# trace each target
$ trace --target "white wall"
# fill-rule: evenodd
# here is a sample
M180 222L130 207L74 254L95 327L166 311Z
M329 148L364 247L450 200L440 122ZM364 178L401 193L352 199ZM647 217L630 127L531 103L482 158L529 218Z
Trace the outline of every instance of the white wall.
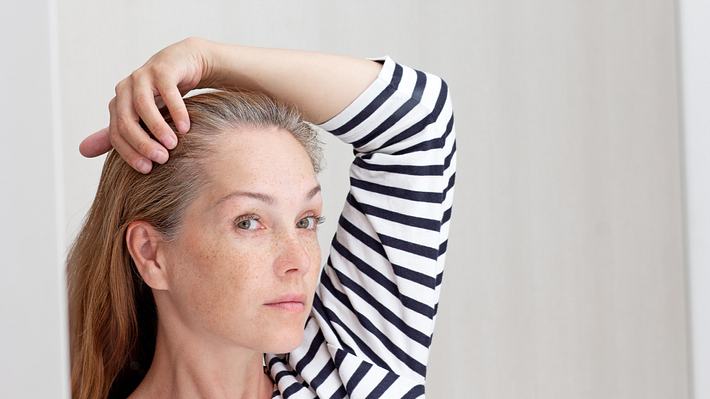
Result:
M693 346L692 359L693 371L692 375L695 399L710 399L710 312L708 306L710 302L710 206L710 126L710 114L708 110L710 103L710 48L707 41L710 36L710 5L707 1L691 0L680 0L678 18L679 24L679 52L682 70L683 141L685 173L686 237L689 289L691 308L690 332Z
M67 398L68 390L65 296L62 268L64 226L61 149L58 98L58 80L56 52L56 17L53 0L16 3L3 9L0 15L0 47L3 51L0 66L3 94L0 98L0 119L3 151L0 157L0 220L2 224L0 231L0 356L0 398Z
M2 364L0 398L38 390L26 397L56 397L45 392L62 392L62 311L58 259L74 235L94 195L102 159L83 160L76 149L81 138L108 123L107 105L115 84L163 46L191 35L250 45L300 48L365 56L391 55L395 60L444 76L450 85L456 113L459 167L447 268L432 353L428 392L430 398L690 398L690 373L684 244L683 197L675 3L671 0L602 0L594 2L551 0L533 2L488 0L417 3L407 1L339 3L312 0L295 3L264 1L88 2L65 0L58 6L59 80L61 86L61 151L54 152L50 139L60 131L53 123L51 95L51 26L45 18L52 4L28 5L2 14L4 48L12 51L1 67L13 70L4 88L13 95L9 114L3 102L3 128L28 134L2 134L10 150L2 159L2 187L13 192L0 198L3 219L13 228L1 232L4 254L0 299L2 334L1 353L19 360ZM322 175L328 221L321 242L328 243L347 189L346 168L352 152L335 140L327 140L327 169ZM44 384L33 384L32 371L40 375ZM691 224L691 233L704 231Z

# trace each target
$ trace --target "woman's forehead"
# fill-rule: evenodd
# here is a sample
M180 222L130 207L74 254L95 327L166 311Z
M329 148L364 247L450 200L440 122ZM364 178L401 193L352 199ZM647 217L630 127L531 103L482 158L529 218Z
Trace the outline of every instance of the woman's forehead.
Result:
M255 179L274 178L281 176L292 178L299 178L293 174L307 176L314 173L311 159L303 146L294 136L291 132L273 127L252 127L250 128L240 128L222 135L219 139L212 157L205 160L208 170L218 170L222 173L238 174L243 179L251 177Z
M206 201L204 205L209 206L224 201L223 198L239 200L243 202L247 200L262 200L265 204L281 202L303 202L303 198L315 198L320 190L319 184L309 156L299 141L288 131L271 128L255 128L232 132L221 137L213 153L201 162L207 180L202 193Z

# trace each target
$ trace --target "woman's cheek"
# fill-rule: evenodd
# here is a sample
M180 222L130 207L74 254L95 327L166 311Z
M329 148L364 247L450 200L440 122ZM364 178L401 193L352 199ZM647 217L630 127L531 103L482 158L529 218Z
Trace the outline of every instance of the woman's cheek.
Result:
M319 242L316 235L314 233L311 239L307 243L308 252L309 258L311 261L311 267L319 271L321 264L321 255Z
M185 243L181 258L177 260L181 265L175 279L183 298L201 314L207 315L221 311L216 309L227 299L226 295L232 293L230 287L239 281L234 275L239 267L232 261L228 251L223 243L206 234L200 238L196 237Z

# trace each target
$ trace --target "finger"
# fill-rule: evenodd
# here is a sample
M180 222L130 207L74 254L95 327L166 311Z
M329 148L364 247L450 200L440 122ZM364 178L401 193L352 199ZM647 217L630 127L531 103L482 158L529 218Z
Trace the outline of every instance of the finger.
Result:
M144 174L149 173L152 169L152 162L137 152L119 135L116 135L113 141L113 146L115 149L127 163L137 171Z
M167 83L168 84L159 84L158 90L163 101L167 107L174 122L178 130L182 133L188 133L190 124L189 116L181 93L175 85Z
M96 157L109 151L112 147L108 133L109 129L110 128L106 127L93 133L87 137L80 143L79 148L80 153L85 157Z
M166 162L168 158L168 152L163 146L152 138L139 124L139 117L133 106L132 91L131 83L128 82L118 90L119 94L116 96L114 117L111 122L115 130L111 132L112 136L120 136L136 152L144 157L162 164Z
M149 173L152 167L152 162L139 154L117 133L115 120L116 116L116 96L109 103L110 119L111 119L109 127L109 138L114 148L122 158L132 167L140 173Z
M155 99L155 93L153 88L146 79L136 78L133 83L133 103L135 111L155 137L166 147L172 149L177 143L177 138L175 134L159 111Z

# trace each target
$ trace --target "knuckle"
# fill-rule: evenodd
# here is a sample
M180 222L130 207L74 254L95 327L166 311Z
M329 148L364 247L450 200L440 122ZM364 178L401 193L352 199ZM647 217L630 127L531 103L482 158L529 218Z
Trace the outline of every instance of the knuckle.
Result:
M127 123L126 119L122 115L118 115L115 119L115 124L117 129L120 130L124 129L126 127Z
M150 132L155 133L156 131L156 124L152 122L143 121L148 130L150 130Z
M117 136L119 136L124 135L127 130L129 129L130 125L130 124L129 120L124 117L118 117L116 121L116 127L115 131Z
M166 74L166 70L167 72L169 67L162 62L158 60L152 62L146 67L153 78L153 80L157 82L161 82Z
M164 135L164 132L163 125L159 123L151 123L149 127L150 130L156 137L160 137Z
M140 109L142 110L146 109L149 105L149 100L147 96L143 94L138 94L134 96L133 101L136 108L136 109Z
M140 69L134 70L135 71L131 72L130 77L134 82L142 77L142 68L138 68Z
M158 70L161 68L159 68L160 64L160 61L154 60L144 66L145 69L152 74Z
M151 148L151 144L144 140L143 140L139 142L138 141L136 148L139 153L147 156L150 152Z

